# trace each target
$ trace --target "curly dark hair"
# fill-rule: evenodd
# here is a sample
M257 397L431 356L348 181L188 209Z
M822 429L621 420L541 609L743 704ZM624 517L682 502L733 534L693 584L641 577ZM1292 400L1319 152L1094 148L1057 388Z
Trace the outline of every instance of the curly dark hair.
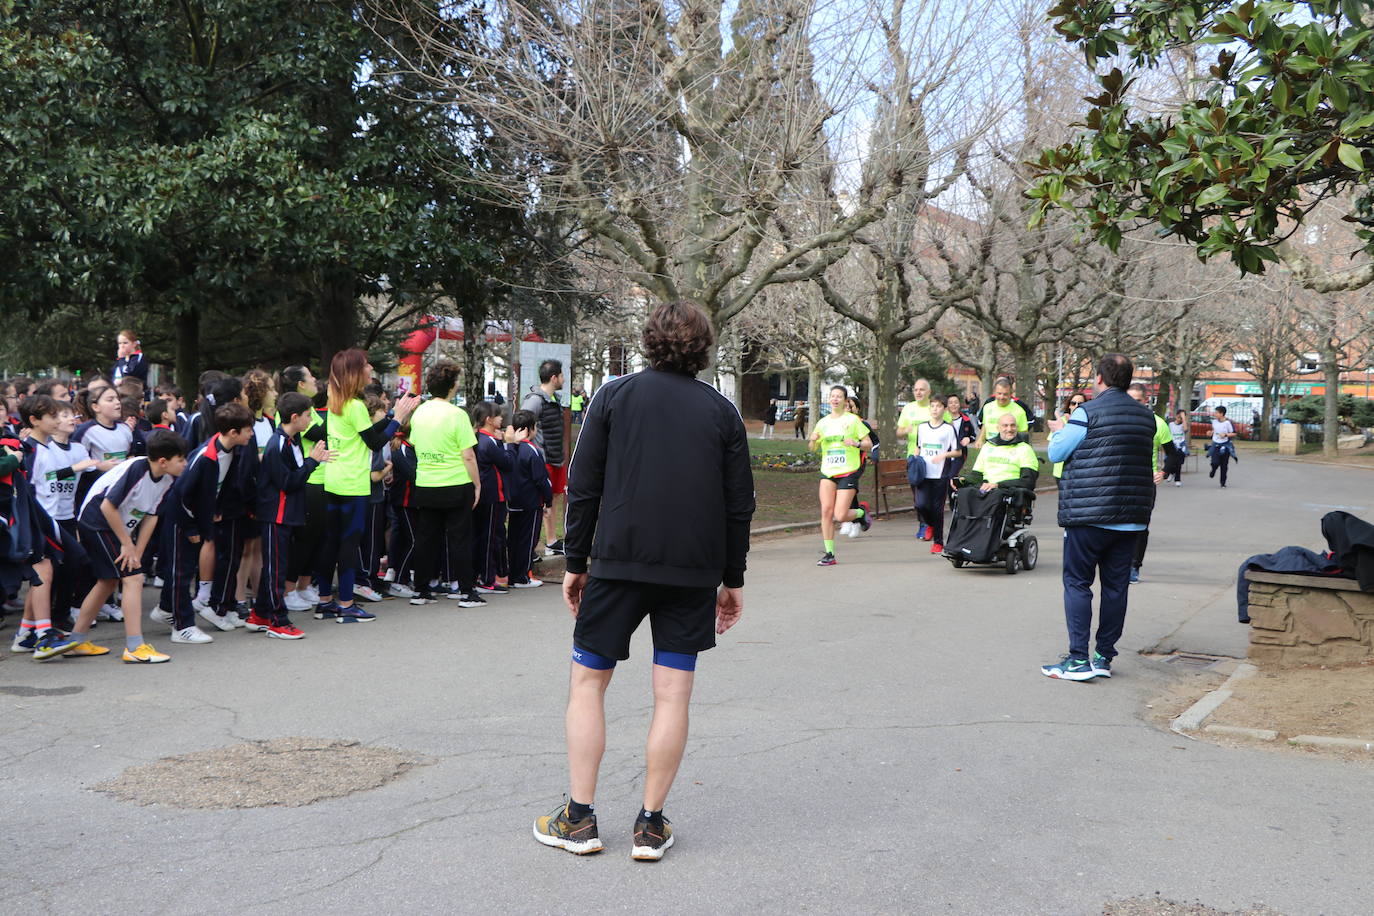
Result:
M461 370L457 364L450 360L442 360L433 365L426 375L425 382L426 391L434 397L447 398L456 388Z
M651 366L656 370L695 375L709 364L710 352L715 343L715 336L709 320L699 305L685 300L679 300L661 305L655 309L644 326L642 341L645 353Z

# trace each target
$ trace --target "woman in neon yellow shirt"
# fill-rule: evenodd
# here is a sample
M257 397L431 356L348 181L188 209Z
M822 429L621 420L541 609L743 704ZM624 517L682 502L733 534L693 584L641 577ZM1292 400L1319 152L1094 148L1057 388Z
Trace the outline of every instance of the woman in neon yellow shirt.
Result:
M418 594L409 600L414 606L435 601L430 582L444 577L439 575L439 547L447 545L447 556L455 584L444 588L445 596L457 600L460 607L480 607L486 603L476 589L472 550L473 510L481 495L479 472L475 455L476 437L467 412L452 403L459 381L459 366L443 359L426 374L425 385L431 397L415 411L410 424L409 440L416 454L416 475L413 500L416 511L416 546L415 575Z
M372 451L382 447L419 404L419 396L407 395L396 401L393 419L385 417L374 424L362 399L363 390L372 380L372 367L364 350L354 348L337 353L331 363L328 387L327 444L333 459L325 465L324 485L327 504L326 538L322 551L322 563L317 577L320 599L315 618L347 623L371 620L376 616L354 606L354 585L358 562L358 554L371 488ZM333 580L337 568L338 598L334 601Z
M857 536L856 524L866 531L870 526L868 503L860 502L857 509L851 509L862 468L862 455L872 447L867 427L859 416L848 411L847 390L844 386L833 386L829 394L830 414L816 423L808 443L810 450L820 450L822 476L819 485L819 496L824 553L817 566L832 566L836 564L834 549L835 526L837 522L850 527L844 531L852 537Z

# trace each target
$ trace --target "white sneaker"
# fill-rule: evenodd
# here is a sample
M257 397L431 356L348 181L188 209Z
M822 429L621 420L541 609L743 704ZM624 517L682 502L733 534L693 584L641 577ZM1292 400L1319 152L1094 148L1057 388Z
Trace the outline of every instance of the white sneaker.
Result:
M149 619L158 623L170 625L174 624L174 614L159 608L154 608L149 613Z
M236 611L228 611L224 616L225 620L231 625L231 628L242 628L246 627L246 621L238 615Z
M213 642L213 637L203 631L195 625L179 630L174 630L170 638L172 643L195 644L201 644Z
M228 615L221 615L216 613L207 606L202 605L202 607L197 609L197 614L216 628L222 631L231 631L235 628L233 623L228 619Z
M105 603L97 613L97 619L106 621L121 622L125 619L122 609L115 604Z
M287 610L301 612L311 610L314 606L301 596L301 592L295 591L286 593L283 604Z
M850 522L848 525L848 529L846 533L849 538L857 538L862 531L862 526L857 522Z
M385 597L370 587L365 585L354 587L354 596L370 602L381 602Z
M851 522L844 522L840 525L837 533L842 536L850 536L853 525Z
M530 579L529 581L523 582L513 582L509 584L512 589L526 589L542 587L545 583L540 579Z
M298 589L296 593L312 606L317 605L320 599L319 591L317 586L313 585L304 589Z
M418 594L415 590L401 583L392 583L388 591L390 596L396 598L413 598Z
M192 609L198 613L213 612L208 602L207 601L203 601L197 597L192 599Z
M383 577L383 581L390 583L394 583L396 579L396 570L393 568L388 568Z
M1175 481L1175 486L1177 487L1181 487L1181 481Z
M421 596L417 593L414 597L410 598L408 603L413 606L421 606L436 603L436 599L432 597L427 598Z
M163 588L165 583L162 577L158 576L154 576L152 579L152 587L157 588Z

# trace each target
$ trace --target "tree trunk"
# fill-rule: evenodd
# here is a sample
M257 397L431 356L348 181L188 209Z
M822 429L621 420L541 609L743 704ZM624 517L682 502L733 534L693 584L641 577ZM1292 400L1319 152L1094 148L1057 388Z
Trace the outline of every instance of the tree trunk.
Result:
M1178 381L1178 408L1191 413L1193 391L1195 384L1195 378L1191 371L1179 375Z
M1338 453L1338 418L1340 387L1340 355L1330 338L1325 338L1321 346L1320 355L1325 388L1324 401L1323 442L1323 453L1327 458L1336 458Z
M1154 408L1156 414L1167 417L1169 404L1172 396L1172 373L1162 372L1159 376Z
M174 320L175 334L175 370L174 374L177 386L181 388L188 405L194 404L199 395L200 353L199 345L200 315L197 308L193 307L176 315Z
M475 310L460 310L464 331L462 346L463 352L463 379L461 387L469 409L485 399L484 376L484 353L486 320L485 313L479 316Z
M338 269L325 273L319 291L318 336L322 361L322 376L327 377L332 358L339 351L355 346L357 337L354 274L346 269Z
M821 369L818 359L810 360L807 369L808 383L807 406L808 404L806 434L808 437L811 430L819 419L821 376Z
M896 433L898 412L897 405L897 382L900 346L893 339L891 335L879 334L875 336L875 350L871 363L873 380L872 385L873 403L869 413L874 419L881 439L894 444L882 451L888 458L904 456L905 449L894 450L897 439Z
M1012 350L1013 362L1013 369L1015 377L1013 390L1015 395L1024 400L1033 413L1038 413L1036 401L1038 394L1038 388L1036 376L1036 349L1032 347L1028 349L1020 348Z

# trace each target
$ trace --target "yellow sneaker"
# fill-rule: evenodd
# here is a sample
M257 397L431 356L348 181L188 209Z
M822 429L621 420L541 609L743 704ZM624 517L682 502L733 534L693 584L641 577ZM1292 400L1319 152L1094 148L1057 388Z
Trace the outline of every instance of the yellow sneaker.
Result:
M86 641L68 650L65 654L72 657L79 656L93 657L109 654L110 650L109 648L97 645L89 641Z
M170 656L160 653L149 644L144 643L131 651L126 648L123 654L123 661L127 663L160 663L170 661Z

